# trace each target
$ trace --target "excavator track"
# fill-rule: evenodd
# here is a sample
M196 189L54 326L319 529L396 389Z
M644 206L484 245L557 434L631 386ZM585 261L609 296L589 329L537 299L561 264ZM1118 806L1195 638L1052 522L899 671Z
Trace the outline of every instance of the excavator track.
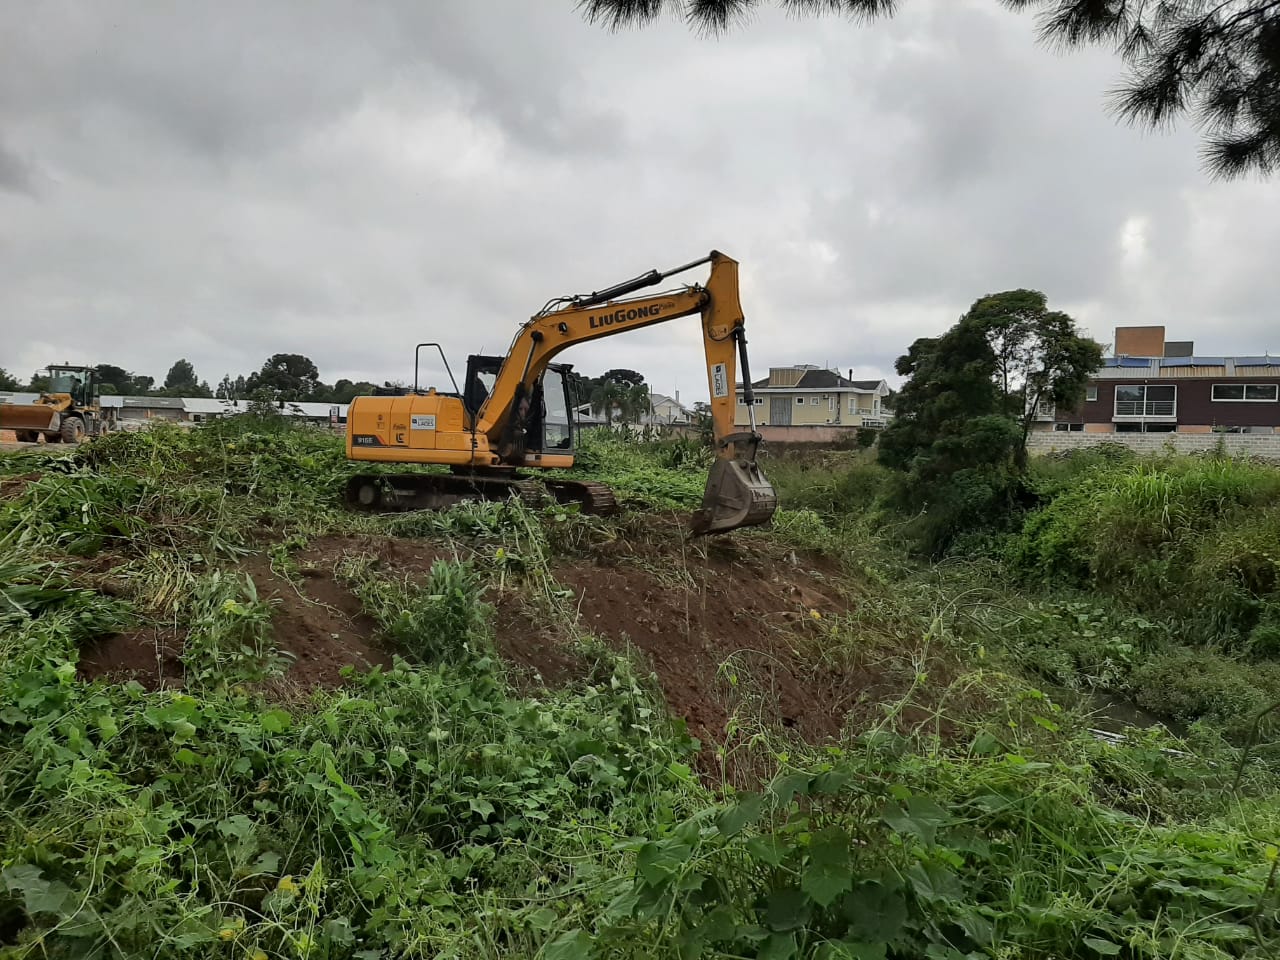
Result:
M501 501L515 496L528 506L541 507L548 492L559 503L579 503L584 513L609 516L619 510L613 492L606 485L590 481L575 481L530 479L513 475L455 474L363 474L350 478L345 489L345 500L349 507L372 512L394 512L414 510L445 510L462 502L480 500Z
M615 496L611 488L599 482L589 481L545 480L541 481L560 503L580 503L583 513L604 516L615 515L619 510Z

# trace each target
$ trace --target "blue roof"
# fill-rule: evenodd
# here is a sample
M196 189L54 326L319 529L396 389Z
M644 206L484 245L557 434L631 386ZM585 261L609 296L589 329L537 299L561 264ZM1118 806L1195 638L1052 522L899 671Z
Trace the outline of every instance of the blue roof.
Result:
M1206 366L1225 366L1225 358L1221 357L1178 357L1176 358L1162 358L1159 364L1163 367Z
M1235 357L1235 364L1238 366L1280 366L1280 357L1260 356L1254 356L1252 357Z
M1151 358L1139 357L1110 357L1104 359L1104 366L1109 367L1123 367L1150 368L1152 362Z

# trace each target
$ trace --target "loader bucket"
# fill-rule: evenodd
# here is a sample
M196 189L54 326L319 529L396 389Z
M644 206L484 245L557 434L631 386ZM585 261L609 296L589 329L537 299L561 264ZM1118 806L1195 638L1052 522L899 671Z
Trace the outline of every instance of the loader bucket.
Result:
M6 404L0 404L0 429L23 431L32 430L46 432L58 430L60 417L56 409L46 404Z
M701 509L695 512L692 522L694 535L725 532L742 527L764 524L770 520L777 507L776 493L754 460L738 459L718 459L710 470Z

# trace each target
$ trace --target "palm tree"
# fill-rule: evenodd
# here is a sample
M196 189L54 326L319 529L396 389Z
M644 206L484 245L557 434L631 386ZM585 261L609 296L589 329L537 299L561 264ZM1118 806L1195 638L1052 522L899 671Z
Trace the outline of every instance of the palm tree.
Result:
M623 423L638 423L643 415L650 413L652 409L651 398L648 387L644 384L635 384L623 387L622 414Z
M613 411L622 407L624 402L626 390L626 386L614 380L603 380L593 387L590 397L590 408L593 415L599 415L603 413L606 423L611 423L613 419Z
M1130 72L1112 99L1121 120L1160 128L1188 115L1203 129L1202 159L1211 175L1231 179L1253 171L1266 176L1280 170L1280 30L1280 1L1266 0L992 0L1016 11L1035 10L1039 12L1041 40L1055 46L1078 47L1099 44L1113 48ZM747 21L751 13L769 0L577 0L586 19L614 30L649 25L666 13L677 14L698 32L715 35ZM894 15L901 0L771 0L791 13L812 15L835 14L860 22Z

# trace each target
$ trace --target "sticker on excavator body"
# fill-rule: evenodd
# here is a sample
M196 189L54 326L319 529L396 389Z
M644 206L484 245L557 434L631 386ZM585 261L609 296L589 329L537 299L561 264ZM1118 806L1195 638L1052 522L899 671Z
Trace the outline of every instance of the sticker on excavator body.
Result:
M718 398L728 397L729 393L729 389L726 364L722 363L712 364L711 371L712 389L713 397Z
M436 430L436 415L413 415L411 418L411 430Z

